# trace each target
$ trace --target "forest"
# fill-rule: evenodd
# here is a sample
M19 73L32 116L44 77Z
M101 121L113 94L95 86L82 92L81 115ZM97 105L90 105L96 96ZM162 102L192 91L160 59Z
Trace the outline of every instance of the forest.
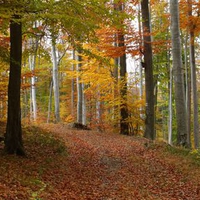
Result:
M192 0L49 0L0 0L0 164L1 169L0 188L0 199L133 199L200 199L200 189L198 176L199 170L199 98L199 56L200 2Z

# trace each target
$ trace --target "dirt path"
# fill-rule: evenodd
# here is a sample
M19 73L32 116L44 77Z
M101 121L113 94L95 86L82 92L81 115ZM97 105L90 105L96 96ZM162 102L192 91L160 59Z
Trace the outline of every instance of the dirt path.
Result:
M119 135L100 133L89 131L79 131L69 130L64 127L59 126L56 126L47 128L64 139L67 146L69 155L68 160L63 166L63 172L62 177L53 178L57 180L52 190L59 193L60 199L95 200L132 200L136 199L141 200L191 200L196 200L200 199L199 188L198 184L199 178L193 179L180 166L180 164L176 164L174 158L162 157L157 152L158 148L147 148L144 144L143 140ZM54 196L49 196L49 199L54 199Z

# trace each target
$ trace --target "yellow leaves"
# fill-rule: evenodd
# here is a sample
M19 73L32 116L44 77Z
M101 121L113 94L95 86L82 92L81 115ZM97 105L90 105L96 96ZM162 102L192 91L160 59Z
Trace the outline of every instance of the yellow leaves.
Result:
M66 123L70 123L74 122L74 118L71 114L67 116L64 120Z

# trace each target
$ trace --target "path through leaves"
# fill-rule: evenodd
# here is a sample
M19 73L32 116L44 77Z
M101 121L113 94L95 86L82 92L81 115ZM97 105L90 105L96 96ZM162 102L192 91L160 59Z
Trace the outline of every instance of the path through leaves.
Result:
M132 200L136 199L155 200L180 199L189 200L200 199L198 184L198 180L194 180L194 177L189 176L188 171L184 172L184 161L182 162L177 158L163 157L159 152L159 146L153 147L145 147L145 140L142 139L114 134L99 133L91 131L79 131L69 130L64 127L53 126L50 130L64 139L68 148L69 154L68 160L65 167L65 174L63 174L63 179L54 184L54 189L57 190L62 199L75 199L79 200L83 199L100 200Z
M27 153L27 158L19 158L15 156L8 156L3 154L2 147L0 144L1 153L0 158L0 200L12 200L16 199L25 200L29 199L32 200L196 200L200 199L200 190L199 179L200 167L196 164L192 163L187 157L175 155L170 153L166 150L167 146L163 144L148 144L146 140L142 138L130 137L116 134L93 132L95 131L83 131L70 129L64 125L41 125L40 128L36 127L32 127L24 129L25 135L25 145Z

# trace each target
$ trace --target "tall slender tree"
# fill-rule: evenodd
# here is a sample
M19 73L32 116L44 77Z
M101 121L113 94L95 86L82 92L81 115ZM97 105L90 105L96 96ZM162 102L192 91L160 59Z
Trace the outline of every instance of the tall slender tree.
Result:
M36 93L36 78L35 74L36 60L38 45L39 42L37 36L36 38L32 38L29 40L30 48L31 48L33 52L29 55L29 67L32 74L31 79L31 90L30 88L31 96L31 117L35 122L37 118L37 110Z
M51 37L52 41L51 40L52 44L52 51L51 49L52 56L53 68L52 72L53 82L54 100L54 104L55 108L54 112L55 116L55 121L56 123L60 121L60 100L59 95L60 97L59 86L58 67L59 65L58 58L56 50L56 39L54 35L52 33L52 39Z
M83 83L81 83L81 79L80 74L79 74L77 78L77 123L83 124ZM77 70L79 73L81 72L82 64L82 59L81 52L82 54L81 50L78 50L78 59Z
M180 145L186 146L187 144L187 126L186 107L185 96L184 85L183 72L184 72L182 64L181 47L180 33L179 16L179 5L178 0L170 0L170 4L171 24L171 32L172 44L173 70L174 77L175 93L176 112L177 124L177 144Z
M146 104L146 114L145 127L145 131L144 136L149 139L153 140L155 139L154 120L154 92L153 73L153 69L152 50L151 39L150 30L150 26L149 7L149 1L147 0L142 0L141 3L142 19L143 37L144 45L143 52L144 58L145 78L145 84Z
M122 85L121 86L120 91L120 95L122 103L120 106L120 133L126 135L130 134L129 133L128 115L127 98L127 68L126 57L126 53L125 38L123 30L120 30L118 34L118 46L123 50L123 54L119 57L120 77ZM120 1L119 6L118 8L120 12L123 12L124 10L124 3Z
M199 146L199 131L198 112L198 99L197 86L196 69L195 50L195 43L194 45L195 37L195 31L196 25L192 20L192 4L191 0L188 0L189 12L188 11L189 19L189 29L190 47L190 58L191 76L192 95L193 99L193 124L194 140L194 144L195 148L198 148ZM200 11L198 9L198 16L200 15Z

